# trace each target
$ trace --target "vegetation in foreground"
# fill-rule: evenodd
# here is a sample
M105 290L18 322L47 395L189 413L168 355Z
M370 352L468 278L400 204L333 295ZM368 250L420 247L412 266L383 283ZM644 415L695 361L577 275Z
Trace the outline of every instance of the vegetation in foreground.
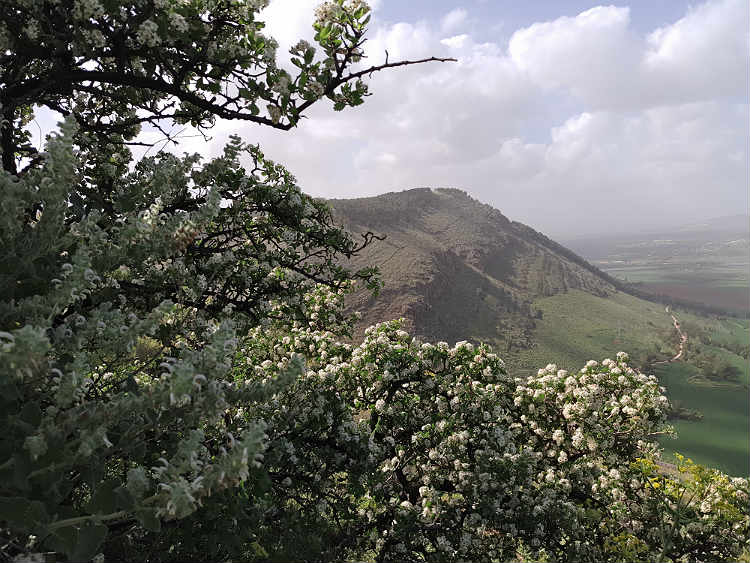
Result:
M80 80L55 90L59 75L49 72L46 89L23 88L47 73L46 59L24 67L22 79L7 70L25 62L22 56L2 60L5 81L15 76L2 142L0 248L2 263L0 318L0 552L5 560L51 550L74 562L93 559L167 561L244 560L503 561L508 559L720 561L739 556L748 543L748 482L678 459L677 478L660 473L655 436L665 430L668 403L656 380L630 367L625 353L570 373L551 365L526 378L514 378L487 346L420 343L393 322L373 326L357 346L346 339L351 329L341 304L351 275L337 264L358 249L347 234L332 223L328 208L301 193L287 172L235 138L220 157L201 165L197 156L160 155L132 164L125 146L146 109L202 124L231 112L240 99L220 90L230 108L179 91L119 84L98 91L90 85L91 64L69 75ZM211 92L239 68L246 88L241 100L273 99L261 124L290 126L300 115L290 96L333 97L335 108L361 103L364 84L347 89L346 66L358 55L369 9L360 1L324 3L315 25L325 58L314 64L310 45L295 47L302 73L293 80L274 67L254 16L262 4L133 2L130 10L114 11L121 3L88 1L66 12L59 2L18 2L5 3L2 22L29 21L40 24L2 35L7 50L44 57L56 51L23 51L24 41L52 47L50 17L71 20L72 58L95 55L121 73L142 73L143 53L99 29L107 24L128 32L145 47L162 49L164 74L179 69L184 50L218 38L215 49L195 49L195 74L175 75ZM70 109L72 116L49 141L46 154L29 152L23 125L36 102ZM115 61L105 56L119 46Z

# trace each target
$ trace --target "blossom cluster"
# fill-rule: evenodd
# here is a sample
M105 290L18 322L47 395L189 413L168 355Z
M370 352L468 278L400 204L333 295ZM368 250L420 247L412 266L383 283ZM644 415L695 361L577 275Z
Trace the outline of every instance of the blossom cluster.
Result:
M273 407L266 415L274 419L268 450L276 452L270 472L278 472L284 493L318 499L307 508L320 525L342 517L353 530L372 530L371 534L350 535L344 543L358 547L354 552L375 551L382 561L465 560L506 559L525 552L529 558L551 557L566 560L598 560L635 554L647 558L667 549L673 555L690 545L699 524L710 545L721 553L739 553L746 544L747 519L737 511L748 482L710 473L716 486L690 505L694 515L660 536L654 523L665 515L656 502L664 490L678 490L681 482L653 470L644 478L644 464L660 461L654 436L663 430L668 403L656 380L628 366L627 355L620 352L615 360L591 361L578 372L568 373L551 364L529 378L512 378L501 360L486 346L463 342L455 344L422 342L410 336L396 320L368 328L361 343L352 344L337 337L342 328L331 318L331 330L322 330L313 322L288 324L283 321L252 333L244 350L257 378L274 379L294 354L307 357L305 376L274 399ZM306 297L308 305L325 319L342 304L342 294L321 287ZM653 487L657 474L669 486ZM732 505L735 513L719 507ZM721 534L728 525L733 533Z

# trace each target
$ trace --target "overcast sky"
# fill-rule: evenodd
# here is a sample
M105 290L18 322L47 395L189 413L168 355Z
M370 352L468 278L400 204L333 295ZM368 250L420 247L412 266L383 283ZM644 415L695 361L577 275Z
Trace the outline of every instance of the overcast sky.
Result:
M585 233L639 231L748 211L750 21L748 0L712 0L701 4L676 0L634 0L607 6L580 0L379 0L375 5L367 45L368 63L382 63L386 48L390 58L455 57L459 62L406 67L381 73L370 79L371 95L361 107L334 113L327 101L317 104L298 129L284 133L242 123L219 123L212 132L213 142L187 142L178 150L199 151L206 156L219 153L230 133L238 133L250 142L260 142L267 156L288 166L305 192L322 197L358 197L418 187L457 187L501 210L510 219L521 221L555 238L566 239ZM265 12L268 31L285 51L300 38L312 39L311 21L316 0L273 0Z

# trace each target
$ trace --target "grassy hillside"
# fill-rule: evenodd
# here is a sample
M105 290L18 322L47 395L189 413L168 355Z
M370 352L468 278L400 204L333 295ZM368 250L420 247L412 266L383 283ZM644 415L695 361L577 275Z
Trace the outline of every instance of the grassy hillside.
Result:
M352 306L364 312L363 326L389 318L406 317L411 331L431 339L454 340L469 339L492 341L501 333L504 346L530 346L536 313L531 305L535 298L575 289L603 296L614 292L615 288L601 273L583 260L525 225L510 221L497 210L474 200L459 190L425 188L361 199L331 201L338 219L354 233L368 231L387 236L385 240L377 241L350 264L354 267L374 265L380 268L385 286L380 298L373 302L364 292L354 298Z
M521 373L528 373L553 359L563 369L578 369L589 359L600 359L607 355L613 358L618 350L628 351L634 359L639 359L649 353L658 354L660 358L668 358L672 350L659 334L669 327L669 317L661 306L618 292L608 297L595 296L581 291L572 291L536 300L533 306L543 313L534 333L534 343L531 348L512 352L506 361Z

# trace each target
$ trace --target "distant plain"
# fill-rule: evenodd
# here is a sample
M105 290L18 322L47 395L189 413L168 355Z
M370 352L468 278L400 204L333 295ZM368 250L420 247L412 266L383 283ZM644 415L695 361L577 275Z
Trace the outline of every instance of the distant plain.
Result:
M750 217L739 215L659 233L582 238L564 243L606 273L621 280L633 283L638 290L724 310L726 315L696 315L678 309L677 316L702 333L702 341L693 333L685 361L654 365L651 370L666 388L671 401L702 416L700 420L672 419L678 438L661 440L667 452L677 451L690 456L695 460L737 475L750 475L750 398L748 391L750 376L747 352L740 356L750 343ZM615 326L624 345L633 351L655 346L653 342L644 341L642 328L637 324L658 322L651 314L664 310L640 307L641 300L632 300L627 307L629 313L621 315L616 322L586 335L574 335L574 340L587 339L590 344L605 345ZM694 360L698 354L711 354L721 362L736 366L738 378L731 382L706 379ZM577 299L572 296L555 296L549 304L541 304L544 311L566 306L565 299ZM595 323L601 312L594 313L590 303L575 309L587 311L587 323ZM551 333L561 327L543 326L539 329ZM556 315L550 315L550 322L553 326Z
M652 293L716 307L730 312L747 314L750 310L750 217L740 215L714 219L698 225L688 225L661 232L577 238L562 242L603 271L617 278L636 284L639 289Z

